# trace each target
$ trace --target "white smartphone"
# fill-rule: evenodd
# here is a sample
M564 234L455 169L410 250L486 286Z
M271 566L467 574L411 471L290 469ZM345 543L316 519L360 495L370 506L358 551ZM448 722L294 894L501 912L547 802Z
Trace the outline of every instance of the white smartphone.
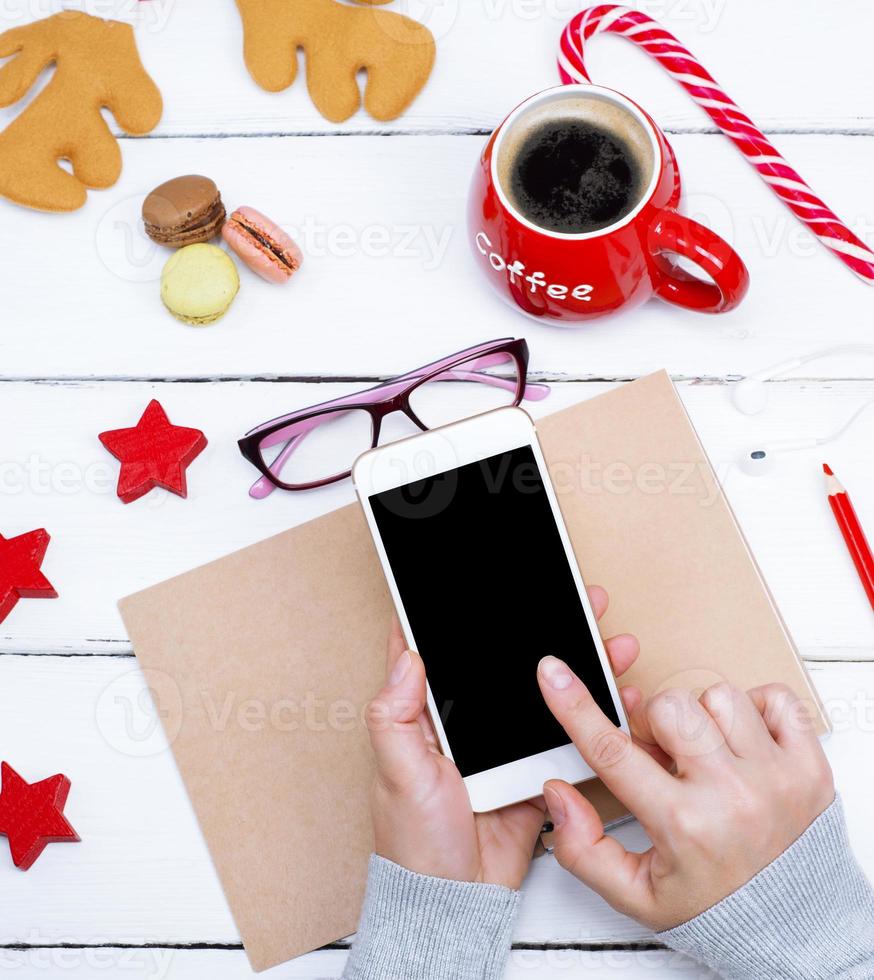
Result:
M628 732L627 720L531 419L521 408L502 408L368 451L357 460L352 475L407 641L423 658L429 682L428 709L442 751L455 761L466 784L474 811L487 811L541 794L544 781L555 777L578 783L594 775L548 710L539 689L535 670L541 657L550 653L570 663L613 724Z

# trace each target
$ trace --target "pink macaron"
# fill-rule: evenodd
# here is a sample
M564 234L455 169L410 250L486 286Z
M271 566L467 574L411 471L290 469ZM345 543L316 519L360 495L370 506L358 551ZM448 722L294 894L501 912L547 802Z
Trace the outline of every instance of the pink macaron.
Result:
M223 226L222 235L229 246L250 270L271 283L283 283L288 281L300 266L303 260L303 254L292 238L277 225L255 209L243 206L235 210Z

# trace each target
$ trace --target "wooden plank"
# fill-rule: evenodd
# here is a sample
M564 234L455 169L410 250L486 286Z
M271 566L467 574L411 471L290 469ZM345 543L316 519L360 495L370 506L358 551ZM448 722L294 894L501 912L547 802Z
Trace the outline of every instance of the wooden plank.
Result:
M1 203L0 250L4 256L4 307L0 346L0 371L5 378L88 377L186 378L258 376L356 377L397 373L433 357L500 335L526 335L532 347L532 370L576 378L627 378L665 365L675 374L692 377L745 374L806 351L869 339L870 290L810 237L724 139L693 134L674 139L686 181L689 212L731 240L750 266L753 286L745 303L729 316L710 318L656 302L584 328L560 329L524 318L488 291L469 253L464 200L483 137L357 138L353 144L318 138L223 140L221 147L204 140L139 140L126 146L127 166L118 185L93 197L88 207L68 216L39 214ZM286 288L269 285L243 269L241 291L227 317L209 328L193 329L174 320L161 305L158 280L168 252L145 239L138 213L146 192L169 175L202 170L216 178L230 207L252 202L294 231L307 255L302 271ZM858 137L786 136L778 142L838 211L870 237L874 228L874 204L867 190L874 163L874 140ZM874 358L855 355L831 358L804 370L804 377L874 376ZM24 243L39 242L38 261Z
M354 389L352 385L239 382L194 384L96 383L0 384L0 418L18 421L4 427L0 475L3 515L0 532L9 535L44 525L54 537L43 568L61 595L56 601L21 601L0 628L0 650L38 652L128 652L130 647L115 607L116 599L354 500L349 482L307 494L276 493L259 502L246 495L255 472L238 453L235 442L247 429L264 420ZM728 386L684 383L679 388L792 633L805 655L831 657L835 647L864 658L874 656L874 623L821 490L820 453L814 450L785 455L769 476L754 480L734 465L744 446L758 439L777 440L836 430L857 407L874 396L874 382L806 384L773 383L768 413L754 418L740 415L730 403ZM96 439L101 430L134 424L151 397L159 398L173 422L201 427L211 442L190 470L188 500L158 491L126 507L114 496L118 466ZM869 451L874 408L826 456L854 493L862 521L874 529L874 503L865 493L874 481L874 462ZM538 416L610 389L603 383L555 384L549 399L527 405ZM386 428L386 438L409 433L404 419ZM581 469L581 477L608 490L622 490Z
M164 93L166 113L157 131L161 135L242 133L362 131L415 132L490 128L522 98L559 81L555 65L556 42L567 20L584 5L570 0L447 0L441 3L408 2L394 6L429 25L438 40L438 60L430 82L406 115L391 124L380 124L362 113L338 127L323 120L307 101L302 73L292 90L273 95L258 88L248 75L242 60L241 28L234 4L204 0L141 5L134 0L78 0L74 7L135 23L143 60ZM865 0L844 0L837 6L810 0L730 0L642 0L634 5L656 17L688 45L745 110L763 127L784 129L872 129L874 97L867 42L874 24L874 14ZM639 98L661 123L672 128L706 127L710 121L652 62L618 38L599 38L591 45L588 62L593 79ZM61 4L6 0L0 13L0 29L18 25L60 8ZM0 126L10 119L14 110L0 111Z
M7 860L0 861L0 892L4 897L0 945L72 943L103 946L114 943L235 943L239 940L183 787L152 708L143 676L132 661L107 657L61 658L0 656L0 741L4 756L29 780L63 770L73 782L66 812L83 839L81 844L51 845L31 872L23 875ZM827 664L814 667L813 678L837 727L826 746L848 811L851 836L863 867L874 873L874 840L867 831L874 793L866 768L860 765L870 736L874 664ZM535 861L525 886L526 895L513 940L525 944L628 942L651 938L645 929L617 913L560 868L550 856ZM615 832L628 847L645 848L646 838L634 822ZM236 724L233 707L226 723Z
M19 972L15 976L44 976L39 971L54 969L70 980L102 980L109 970L131 980L185 980L210 976L214 980L249 980L253 975L243 952L235 950L119 949L102 947L85 949L38 949L19 951L3 951L3 966ZM607 950L585 951L565 950L515 950L511 954L503 980L546 980L555 976L618 977L624 980L708 980L717 976L689 958L667 950ZM325 950L305 956L269 971L270 980L330 980L341 977L348 955L345 950Z

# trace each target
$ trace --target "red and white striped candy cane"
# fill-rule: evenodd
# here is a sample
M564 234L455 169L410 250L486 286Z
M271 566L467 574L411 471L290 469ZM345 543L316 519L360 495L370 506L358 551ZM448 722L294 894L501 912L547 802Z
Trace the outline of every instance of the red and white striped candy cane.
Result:
M700 63L676 38L645 13L616 4L607 3L590 7L574 17L563 32L558 59L559 71L564 84L592 82L584 65L584 45L594 34L609 32L629 39L657 60L666 70L710 116L718 127L731 139L774 192L821 241L857 275L870 284L874 284L874 252L845 225L810 188L748 117L734 104Z

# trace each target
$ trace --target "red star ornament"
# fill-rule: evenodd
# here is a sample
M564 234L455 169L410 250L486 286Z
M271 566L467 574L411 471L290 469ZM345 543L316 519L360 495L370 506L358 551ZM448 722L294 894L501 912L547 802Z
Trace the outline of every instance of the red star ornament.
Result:
M160 403L153 398L135 427L108 431L100 434L99 439L109 452L121 462L117 491L118 497L125 503L131 503L157 486L187 498L186 469L208 444L204 433L197 429L172 425Z
M45 529L38 529L7 539L0 535L0 624L4 621L20 598L57 598L58 594L40 570L50 539Z
M66 776L59 774L29 785L5 761L0 766L2 785L0 792L0 834L7 836L14 864L22 870L28 870L38 858L48 843L68 841L77 842L81 839L63 815L63 809L72 783Z

